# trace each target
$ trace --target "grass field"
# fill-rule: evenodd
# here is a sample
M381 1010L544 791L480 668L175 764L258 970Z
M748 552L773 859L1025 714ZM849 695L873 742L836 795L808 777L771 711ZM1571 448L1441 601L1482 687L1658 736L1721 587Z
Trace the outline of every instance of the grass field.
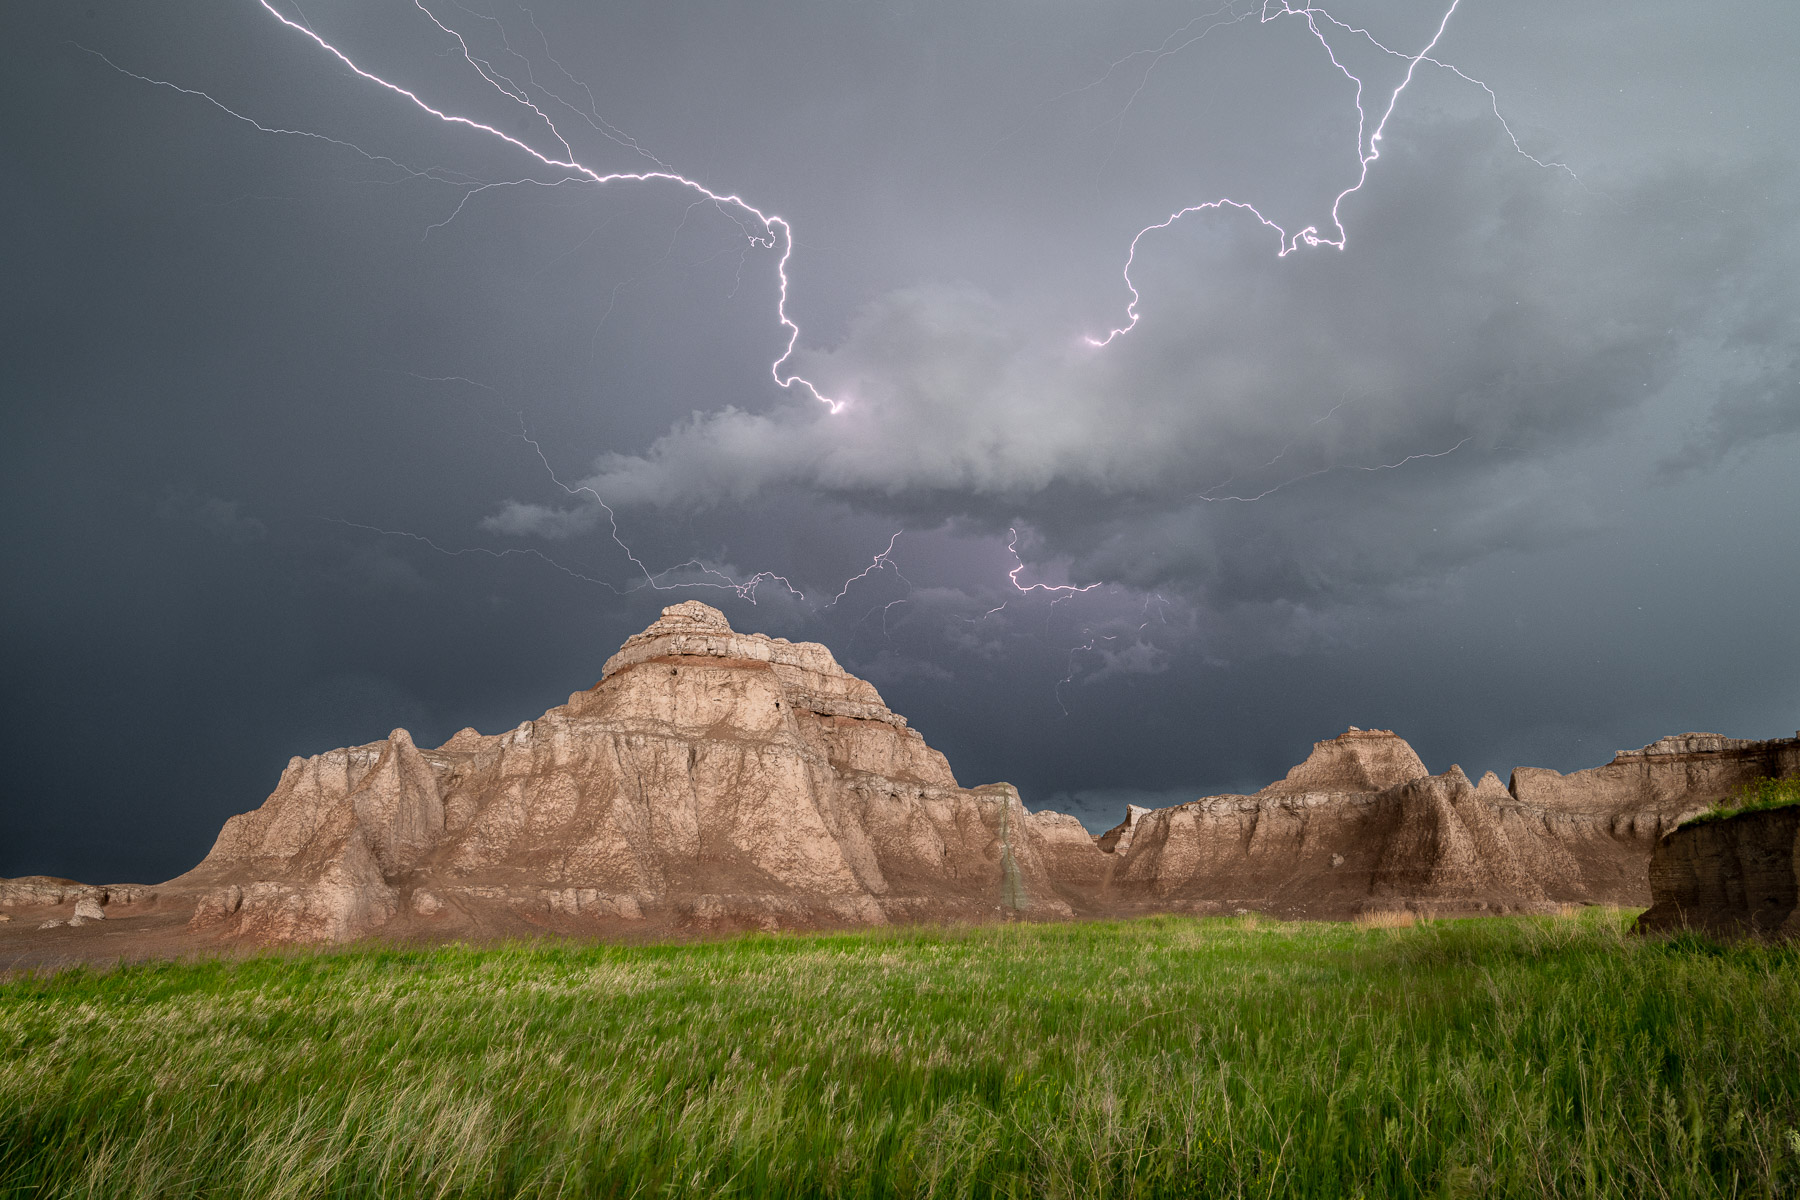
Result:
M0 983L0 1194L36 1196L1476 1196L1793 1196L1800 1193L1800 949L1632 937L1627 913L1591 911L1577 916L1433 922L1408 928L1196 919L749 938L670 946L544 945L349 951L69 973Z

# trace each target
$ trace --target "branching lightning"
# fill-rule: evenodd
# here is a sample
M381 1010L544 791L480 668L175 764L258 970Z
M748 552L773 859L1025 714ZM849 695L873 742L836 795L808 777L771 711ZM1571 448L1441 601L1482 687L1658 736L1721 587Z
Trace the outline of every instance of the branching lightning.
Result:
M137 81L203 100L231 117L264 133L300 137L323 142L352 152L369 161L383 163L397 168L411 178L456 184L473 182L462 176L436 168L420 170L388 156L373 153L354 143L313 131L266 125L225 104L206 92L135 72L121 66L104 53L76 43L78 48L104 62L115 71Z
M359 77L406 100L420 110L448 124L458 125L500 140L547 167L570 174L597 185L662 182L690 190L715 205L736 210L752 220L761 232L745 231L752 246L777 251L776 272L778 282L777 319L787 336L786 344L769 369L773 379L782 389L800 389L837 414L844 403L826 395L809 380L792 370L782 373L798 346L800 327L788 314L789 264L793 249L792 228L783 217L763 211L735 193L721 193L683 174L665 169L631 172L600 172L580 162L547 113L501 80L507 78L473 58L464 42L419 0L413 2L437 27L455 36L465 58L498 91L525 105L541 118L567 157L544 151L490 124L438 108L413 91L361 67L343 51L303 23L287 17L268 0L257 0L258 5L283 25L310 40Z
M1059 706L1065 717L1069 715L1069 711L1061 696L1061 688L1073 681L1077 669L1076 656L1082 653L1092 653L1098 649L1098 643L1102 641L1109 642L1117 640L1118 635L1094 635L1091 629L1084 629L1083 634L1089 639L1081 645L1071 648L1068 654L1066 674L1056 684L1053 690Z
M1149 234L1169 228L1186 216L1202 212L1231 209L1248 213L1278 236L1277 258L1284 258L1301 247L1345 249L1349 238L1340 211L1346 199L1361 190L1380 155L1380 144L1388 122L1421 63L1442 67L1487 93L1496 117L1516 151L1540 167L1559 170L1580 181L1566 164L1541 160L1527 153L1500 111L1497 95L1489 85L1432 56L1462 0L1452 0L1426 45L1415 55L1397 51L1376 40L1367 30L1353 26L1314 6L1294 7L1290 0L1264 0L1258 22L1264 24L1285 17L1301 17L1335 69L1354 85L1354 102L1357 115L1357 172L1355 181L1335 195L1329 219L1334 234L1325 234L1314 224L1292 233L1264 215L1254 204L1230 198L1220 198L1182 207L1163 220L1143 227L1131 240L1122 273L1130 298L1125 310L1127 321L1099 337L1089 336L1084 340L1093 347L1104 347L1135 328L1141 319L1139 307L1142 298L1132 276L1140 241ZM1347 68L1320 27L1320 21L1365 40L1381 52L1406 60L1406 69L1400 83L1392 90L1371 132L1368 112L1364 106L1364 81ZM1151 66L1166 53L1159 47Z
M1017 552L1018 533L1016 528L1009 528L1008 552L1014 557L1016 565L1007 572L1007 577L1014 590L1022 595L1040 592L1062 599L1090 592L1104 586L1100 581L1083 586L1036 583L1027 585L1019 583L1018 576L1025 570L1025 565ZM983 615L990 615L1006 607L1005 602Z
M642 574L645 586L655 590L671 590L684 587L710 587L733 592L741 599L755 603L757 590L764 583L779 584L795 597L805 600L804 594L784 576L768 571L758 572L746 581L736 581L695 558L653 574L620 536L615 511L594 489L584 484L568 485L559 478L538 441L521 426L519 438L532 447L550 480L571 497L588 496L605 512L611 539ZM709 578L673 584L659 582L669 575L691 567Z
M847 579L838 593L824 607L831 608L846 597L851 587L857 582L870 577L878 572L891 569L898 578L911 585L892 558L897 543L904 530L894 532L887 547L874 556L869 567Z
M567 496L591 500L605 516L609 538L636 570L639 581L625 587L586 574L534 548L447 547L424 535L331 518L336 524L414 541L449 556L532 557L575 579L603 586L618 596L642 590L666 591L700 587L726 591L754 605L764 584L777 586L786 594L805 603L807 595L785 576L765 570L740 581L696 558L653 572L626 542L619 529L616 512L595 489L585 484L567 484L558 474L538 438L532 435L521 412L513 411L516 430L495 430L530 447L546 477ZM856 583L883 572L890 572L911 591L914 585L893 559L902 530L898 530L863 570L847 578L833 598L818 608L820 612L838 605ZM462 385L484 391L501 403L507 402L504 393L489 383L459 375L433 376L404 371L407 376L425 383ZM911 598L906 594L881 606L885 633L887 612ZM669 577L690 569L701 578L668 582Z
M616 595L625 595L630 589L622 589L609 581L582 573L533 548L527 547L509 547L495 550L487 547L446 547L430 537L412 531L388 529L373 525L328 517L320 517L330 523L387 537L399 538L419 543L440 554L451 557L476 556L503 559L514 557L526 557L535 559L576 580L606 588Z
M549 42L529 9L523 9L543 48L543 58L588 98L586 111L535 78L530 58L513 47L498 19L455 6L473 19L494 23L505 52L523 68L497 66L422 0L410 0L429 23L455 44L452 51L505 101L528 111L532 134L513 134L479 119L437 106L413 90L364 68L301 18L286 16L272 0L255 1L278 24L308 40L354 75L439 121L499 141L531 161L534 175L512 180L484 180L440 168L419 169L326 134L263 124L206 93L127 70L97 51L88 51L130 78L201 99L262 132L317 139L421 178L462 189L449 215L425 229L425 237L456 220L475 195L499 188L626 184L667 185L692 195L689 209L708 204L736 224L745 237L737 252L772 251L777 285L776 321L786 339L768 371L778 387L810 396L834 415L845 406L792 367L802 331L787 309L794 234L788 221L732 192L720 191L676 170L601 117L592 92L549 54ZM1141 298L1132 274L1143 240L1195 213L1230 210L1246 213L1276 235L1277 259L1303 248L1344 250L1349 240L1341 208L1367 182L1389 122L1422 64L1442 69L1483 90L1513 149L1536 165L1575 176L1567 165L1529 155L1502 114L1495 89L1434 55L1462 0L1450 0L1429 39L1416 53L1401 51L1304 0L1262 0L1239 11L1237 0L1194 19L1153 47L1111 63L1106 78L1139 56L1150 60L1117 118L1122 119L1143 93L1157 65L1226 26L1256 18L1263 25L1290 17L1303 22L1332 65L1354 88L1357 169L1331 202L1329 220L1290 232L1247 201L1223 197L1184 207L1140 229L1130 242L1121 274L1129 294L1124 323L1086 342L1104 348L1139 325ZM609 535L637 576L624 586L578 571L533 548L448 548L422 535L345 521L340 524L419 542L442 554L535 558L572 577L623 594L700 587L717 589L754 604L765 584L805 602L805 595L787 577L767 570L740 581L696 559L654 572L623 539L615 510L591 485L565 483L520 415L517 437L532 448L548 478L569 497L592 500L605 515ZM1365 82L1350 70L1332 45L1332 36L1355 38L1406 64L1403 75L1381 104L1365 106ZM556 121L564 108L601 136L649 164L639 171L603 171L585 164ZM1230 478L1197 494L1199 501L1251 503L1307 479L1337 470L1384 471L1457 452L1470 438L1447 448L1370 466L1330 466L1295 476L1254 494L1225 494ZM1020 582L1026 566L1018 551L1019 532L1010 527L1006 549L1016 564L1004 573L1013 593L981 617L1000 613L1012 599L1047 596L1052 606L1107 586ZM909 593L882 606L884 631L889 610L908 600L914 586L893 560L901 529L864 569L848 578L819 612L838 606L856 584L891 571ZM1071 649L1055 695L1067 714L1060 688L1075 679L1078 657L1120 637L1083 627L1084 644ZM1152 599L1166 609L1168 600L1146 596L1140 634L1149 626ZM1286 454L1291 442L1263 466L1272 466ZM487 385L446 376L435 381ZM1312 423L1328 420L1342 402Z

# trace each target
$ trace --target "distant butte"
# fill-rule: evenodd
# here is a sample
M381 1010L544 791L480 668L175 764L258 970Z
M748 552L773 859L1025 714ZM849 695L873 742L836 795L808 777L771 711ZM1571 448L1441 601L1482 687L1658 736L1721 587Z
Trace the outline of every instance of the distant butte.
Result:
M35 877L0 883L0 961L22 965L274 943L558 934L637 937L704 931L1254 910L1282 917L1343 918L1374 910L1486 913L1546 911L1568 904L1648 905L1650 852L1664 832L1755 778L1800 773L1800 737L1759 743L1691 733L1618 754L1609 765L1568 775L1529 767L1472 783L1457 766L1435 776L1392 731L1354 729L1322 743L1284 778L1250 796L1215 795L1157 811L1131 807L1121 825L1095 837L1064 813L1028 813L1012 785L959 786L946 760L820 645L733 631L720 611L693 601L672 606L609 660L596 686L504 734L463 730L433 750L396 729L385 740L291 761L262 807L227 820L212 850L196 868L162 885L87 885Z

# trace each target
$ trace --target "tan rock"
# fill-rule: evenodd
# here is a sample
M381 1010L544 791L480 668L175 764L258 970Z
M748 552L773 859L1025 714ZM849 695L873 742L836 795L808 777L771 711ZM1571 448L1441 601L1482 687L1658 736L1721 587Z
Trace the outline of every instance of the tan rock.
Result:
M137 904L187 937L336 942L369 934L439 936L762 928L1176 912L1345 917L1371 913L1552 911L1573 903L1648 903L1650 851L1663 831L1758 775L1800 772L1800 738L1756 743L1697 733L1664 739L1588 772L1515 771L1509 787L1490 772L1473 784L1457 766L1435 776L1392 731L1355 729L1315 745L1306 760L1252 796L1218 795L1159 810L1130 806L1121 825L1095 838L1067 814L1028 812L1012 785L959 786L946 760L822 646L733 631L719 611L694 601L671 606L607 662L599 683L532 721L490 736L465 728L436 749L420 749L402 728L380 741L292 760L261 808L230 818L200 865L157 889L45 879L0 880L0 908L73 906L79 923L111 904Z
M1389 730L1365 730L1354 727L1333 740L1317 742L1307 760L1290 770L1284 779L1268 786L1257 795L1270 797L1378 792L1430 774L1409 744Z
M1125 911L1231 911L1240 904L1288 916L1343 916L1377 907L1411 906L1432 911L1550 911L1571 903L1648 904L1648 865L1655 838L1682 815L1702 811L1752 778L1800 771L1800 738L1761 743L1692 733L1619 754L1609 766L1569 775L1521 767L1510 790L1490 771L1474 786L1457 767L1432 777L1408 745L1388 731L1352 729L1333 741L1317 743L1308 760L1253 796L1215 796L1151 813L1128 812L1127 822L1097 839L1116 861L1107 876L1106 896Z
M1515 769L1509 789L1518 800L1548 810L1615 815L1634 824L1633 834L1652 840L1756 779L1800 773L1800 738L1763 741L1727 738L1712 734L1690 733L1662 738L1638 750L1620 750L1607 765L1566 775L1540 767Z
M1100 881L1106 860L1073 817L1032 817L1009 785L960 789L945 759L885 706L874 686L844 672L826 647L734 632L719 611L691 601L673 606L607 662L600 684L510 732L484 736L466 728L434 750L419 750L403 729L381 742L292 761L262 808L230 819L204 862L164 888L197 895L194 928L267 940L344 940L414 917L473 924L545 920L560 928L646 920L753 927L1073 913L1071 896Z
M43 876L27 876L10 879L0 879L0 906L11 907L22 906L55 905L94 890L90 886L69 880Z
M84 895L75 902L73 920L105 920L105 914L98 899L92 895Z

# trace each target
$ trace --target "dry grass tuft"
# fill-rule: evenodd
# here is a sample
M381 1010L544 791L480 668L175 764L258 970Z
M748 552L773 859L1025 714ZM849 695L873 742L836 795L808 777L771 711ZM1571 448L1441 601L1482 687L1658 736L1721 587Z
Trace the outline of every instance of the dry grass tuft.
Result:
M1354 919L1354 923L1357 927L1365 929L1388 929L1413 928L1418 922L1416 915L1410 911L1402 910L1372 910L1357 915Z

